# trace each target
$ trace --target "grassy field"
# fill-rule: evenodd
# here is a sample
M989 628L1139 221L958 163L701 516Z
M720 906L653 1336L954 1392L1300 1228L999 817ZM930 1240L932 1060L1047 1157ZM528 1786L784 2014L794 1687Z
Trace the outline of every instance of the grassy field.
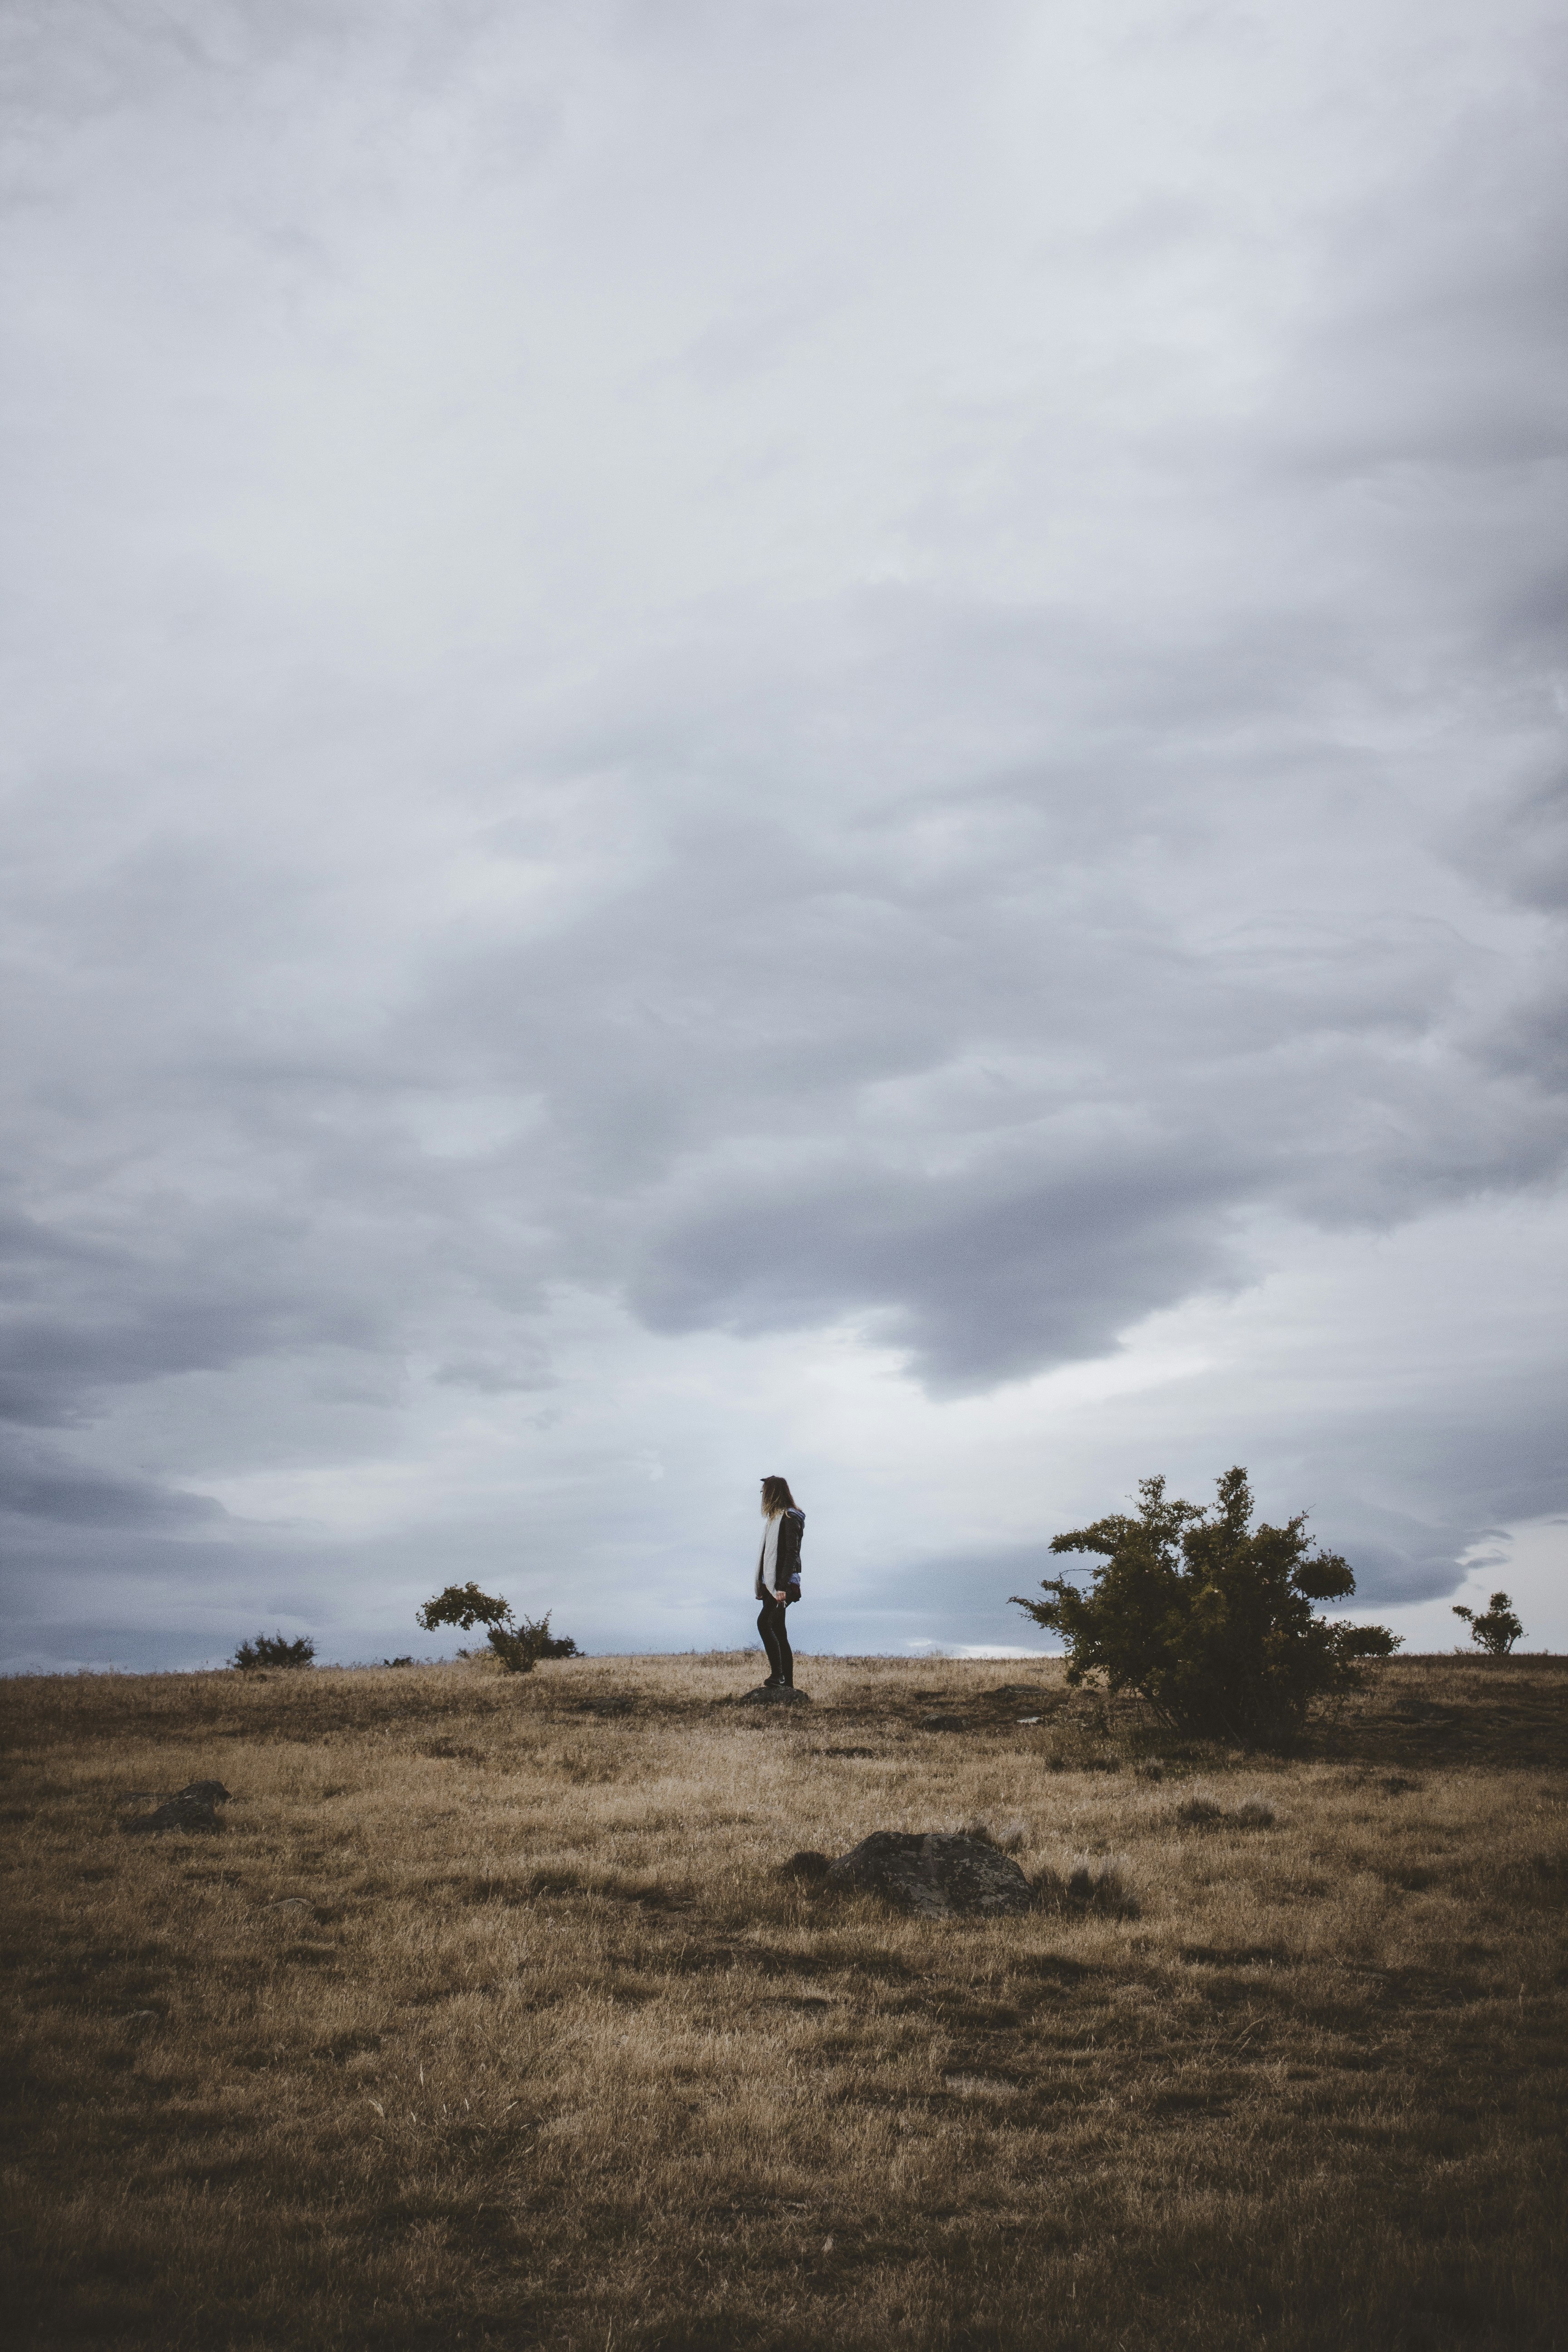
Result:
M785 1720L732 1703L760 1663L740 1656L567 1662L509 1680L480 1661L418 1670L22 1680L5 1685L7 2332L17 2346L411 2347L1522 2347L1562 2344L1568 2094L1564 1661L1401 1660L1289 1760L1173 1747L1137 1713L1065 1691L1058 1666L801 1659L814 1705ZM1013 1839L1028 1873L1116 1864L1121 1903L978 1925L916 1921L780 1874L796 1848L840 1852L873 1828L950 1829L977 1821ZM213 1775L234 1792L217 1834L126 1837L121 1800Z

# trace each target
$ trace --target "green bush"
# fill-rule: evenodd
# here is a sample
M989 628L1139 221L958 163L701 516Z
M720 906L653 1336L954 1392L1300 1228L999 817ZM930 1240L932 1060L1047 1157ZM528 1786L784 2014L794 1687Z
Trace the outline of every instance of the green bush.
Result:
M1452 1612L1469 1623L1471 1639L1491 1655L1507 1655L1524 1631L1507 1593L1500 1591L1491 1595L1486 1611L1478 1614L1464 1605L1456 1605Z
M1052 1552L1101 1554L1087 1592L1062 1576L1042 1580L1043 1601L1014 1595L1015 1603L1066 1642L1069 1685L1101 1673L1112 1691L1137 1691L1168 1726L1191 1736L1227 1738L1247 1746L1279 1745L1298 1732L1312 1702L1354 1687L1363 1662L1391 1654L1399 1638L1384 1628L1332 1624L1312 1612L1312 1601L1347 1598L1354 1591L1354 1575L1342 1557L1316 1552L1305 1533L1305 1513L1279 1527L1251 1525L1253 1504L1246 1472L1237 1466L1220 1478L1214 1509L1167 1498L1163 1477L1141 1481L1138 1516L1114 1515L1053 1538Z
M572 1637L556 1637L549 1634L550 1612L538 1622L537 1631L541 1638L538 1654L542 1657L551 1659L574 1658L584 1654Z
M242 1673L264 1668L296 1669L309 1667L313 1664L315 1650L313 1640L307 1636L289 1641L279 1633L272 1637L260 1633L252 1640L241 1643L227 1664Z
M523 1618L511 1628L491 1627L486 1638L505 1672L526 1673L542 1657L576 1654L574 1643L561 1646L549 1634L549 1613L537 1622Z
M477 1623L486 1627L488 1643L506 1673L529 1673L541 1658L574 1657L580 1654L573 1638L550 1635L550 1613L536 1621L526 1618L515 1622L510 1603L503 1597L485 1595L471 1580L465 1586L447 1586L417 1612L417 1622L426 1632L449 1624L469 1632Z

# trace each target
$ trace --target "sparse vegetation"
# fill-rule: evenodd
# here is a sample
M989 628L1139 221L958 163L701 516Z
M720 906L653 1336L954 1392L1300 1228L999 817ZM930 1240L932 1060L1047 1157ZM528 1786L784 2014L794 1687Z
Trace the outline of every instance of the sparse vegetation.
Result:
M1230 1811L1207 1797L1194 1796L1176 1807L1175 1819L1184 1826L1205 1828L1229 1825L1244 1829L1267 1829L1275 1826L1276 1815L1273 1807L1262 1800L1248 1800Z
M488 1644L505 1673L530 1674L541 1659L568 1659L580 1654L572 1637L554 1637L550 1634L550 1612L540 1620L514 1619L510 1603L502 1597L484 1594L472 1580L462 1586L448 1586L419 1610L416 1620L427 1632L447 1625L469 1632L477 1623L486 1627Z
M230 1667L243 1673L263 1670L297 1670L312 1666L315 1654L315 1642L309 1636L289 1640L279 1632L272 1636L258 1633L253 1639L242 1641L228 1662Z
M1453 1613L1469 1623L1471 1640L1490 1655L1500 1656L1509 1654L1525 1632L1508 1594L1500 1590L1491 1595L1486 1611L1479 1613L1463 1605L1456 1605Z
M1027 1698L984 1663L802 1660L815 1704L803 1722L727 1704L750 1678L742 1657L542 1663L520 1695L488 1662L308 1675L36 1678L0 1686L8 1834L0 1874L7 2023L8 2330L30 2352L91 2342L104 2352L1541 2352L1560 2344L1568 2127L1568 1990L1561 1963L1568 1666L1537 1658L1397 1660L1287 1760L1171 1735L1141 1702L1073 1690L1058 1661L1034 1671ZM797 1849L837 1855L872 1829L971 1829L1009 1847L1049 1907L993 1923L925 1922L781 1868ZM215 1776L232 1792L216 1832L123 1836L126 1809ZM1194 1797L1218 1809L1200 1833L1176 1818ZM967 1734L921 1729L938 1709L967 1717Z
M1128 1919L1139 1918L1142 1909L1126 1867L1120 1860L1084 1857L1065 1872L1048 1864L1040 1869L1032 1881L1037 1903L1044 1910Z
M1342 1696L1356 1686L1365 1661L1388 1657L1399 1640L1384 1628L1335 1624L1313 1613L1312 1602L1350 1597L1355 1576L1341 1556L1317 1552L1306 1535L1304 1513L1281 1527L1252 1526L1252 1498L1245 1470L1236 1467L1220 1478L1215 1509L1167 1498L1163 1477L1141 1481L1142 1507L1135 1517L1117 1514L1052 1538L1052 1552L1103 1555L1087 1594L1066 1577L1043 1580L1045 1601L1014 1595L1014 1603L1066 1641L1069 1685L1102 1674L1111 1693L1134 1690L1174 1729L1254 1746L1280 1746L1298 1736L1314 1700Z

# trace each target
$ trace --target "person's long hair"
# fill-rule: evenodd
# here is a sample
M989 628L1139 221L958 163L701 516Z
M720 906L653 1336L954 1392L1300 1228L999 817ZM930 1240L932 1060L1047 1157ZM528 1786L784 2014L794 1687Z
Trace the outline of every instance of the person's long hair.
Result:
M762 1481L761 1507L763 1516L773 1517L785 1511L796 1508L787 1480L780 1476L766 1476Z

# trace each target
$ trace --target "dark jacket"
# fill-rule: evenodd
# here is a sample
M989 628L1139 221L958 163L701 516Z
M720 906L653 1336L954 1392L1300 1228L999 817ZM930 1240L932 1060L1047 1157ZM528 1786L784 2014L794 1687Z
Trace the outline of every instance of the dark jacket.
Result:
M797 1508L791 1508L782 1515L777 1541L774 1579L776 1588L784 1591L790 1601L797 1601L801 1597L801 1552L805 1514Z
M769 1602L775 1589L784 1591L788 1602L800 1601L800 1559L805 1515L797 1507L780 1514L772 1582L764 1585L763 1575L767 1541L766 1534L759 1556L755 1584L756 1596Z

